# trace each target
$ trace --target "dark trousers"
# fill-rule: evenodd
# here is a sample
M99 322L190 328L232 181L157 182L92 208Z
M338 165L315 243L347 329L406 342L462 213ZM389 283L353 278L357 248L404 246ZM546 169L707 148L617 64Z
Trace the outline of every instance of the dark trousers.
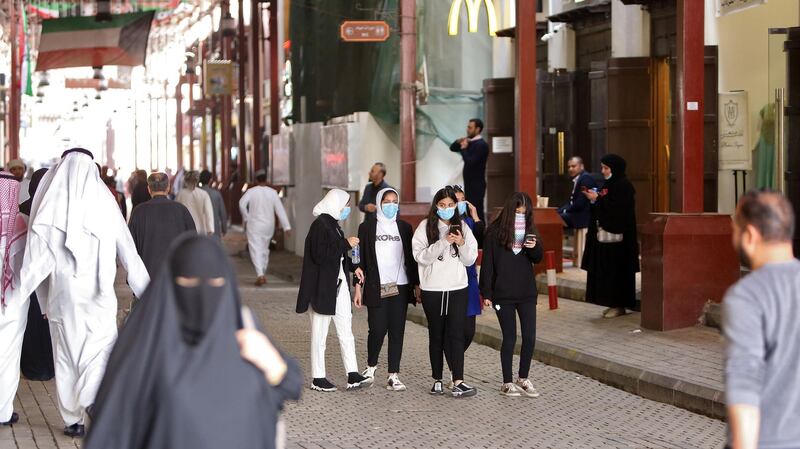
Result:
M464 333L468 296L468 291L466 287L460 290L446 292L426 291L421 292L423 308L428 322L429 338L429 353L433 378L440 381L442 377L444 359L445 341L450 345L450 354L449 359L454 381L463 380L464 364Z
M377 366L379 356L384 340L388 331L388 373L399 373L402 353L410 287L406 285L398 286L399 294L395 296L382 299L380 306L368 307L368 323L369 327L368 338L368 366Z
M495 306L496 312L501 329L503 339L501 347L501 361L504 383L513 382L512 365L517 336L516 325L516 318L519 314L522 339L520 358L519 377L524 379L528 377L534 350L536 334L536 304L532 301L500 305L499 311Z
M472 342L474 338L476 330L476 316L467 316L464 327L464 353L468 349ZM445 340L445 356L448 366L452 373L451 352L451 348L449 340Z

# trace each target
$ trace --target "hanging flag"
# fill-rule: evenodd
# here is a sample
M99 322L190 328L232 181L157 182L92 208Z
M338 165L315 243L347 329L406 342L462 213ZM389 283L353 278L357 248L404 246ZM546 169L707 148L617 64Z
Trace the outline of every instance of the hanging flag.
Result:
M42 21L42 27L37 64L37 70L41 71L59 68L76 67L89 67L113 65L128 66L136 66L145 64L146 51L151 24L154 16L153 11L128 14L114 15L111 21L99 22L92 16L60 18Z
M37 2L32 2L26 6L29 14L37 16L43 19L50 19L59 17L63 11L73 8L73 5L69 3Z
M19 59L21 63L20 91L24 94L29 96L33 96L32 87L32 74L29 43L27 39L28 26L27 25L27 15L24 7L20 16L21 24L18 28L22 31L19 37Z

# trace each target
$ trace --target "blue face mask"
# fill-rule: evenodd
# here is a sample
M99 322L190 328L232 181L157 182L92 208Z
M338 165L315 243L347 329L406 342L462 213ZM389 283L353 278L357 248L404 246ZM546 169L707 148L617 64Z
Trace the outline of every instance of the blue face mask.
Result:
M468 209L467 202L465 201L460 201L462 202L458 202L457 205L459 215L463 215L467 213L467 207Z
M341 212L339 220L343 221L347 219L349 217L351 210L352 209L348 206L341 211Z
M443 220L449 220L453 218L455 214L455 207L451 207L449 208L438 208L437 213L438 216Z
M394 219L398 213L399 209L399 205L395 203L387 203L382 205L382 211L385 217L389 219Z

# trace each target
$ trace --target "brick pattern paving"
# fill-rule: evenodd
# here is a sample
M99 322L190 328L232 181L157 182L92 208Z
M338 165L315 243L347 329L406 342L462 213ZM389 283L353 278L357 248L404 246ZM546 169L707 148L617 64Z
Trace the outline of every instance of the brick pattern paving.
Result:
M371 388L353 392L318 393L306 390L300 402L287 406L286 414L289 448L459 447L614 448L717 448L724 443L724 423L677 408L644 399L570 372L536 363L531 376L542 395L539 399L505 398L496 393L500 380L499 353L491 348L473 344L466 356L466 380L480 390L477 397L465 399L430 396L427 392L431 384L427 351L427 329L408 322L401 376L409 391L398 393L387 391L380 383L385 377L385 353L381 355L377 376L378 384ZM234 257L244 300L251 307L284 349L295 355L307 371L309 366L309 325L307 316L293 313L297 286L270 275L268 287L259 289L251 286L254 276L247 260ZM15 407L22 417L19 425L0 428L0 449L79 448L81 442L61 435L63 424L56 408L53 382L33 382L22 380ZM595 334L582 327L581 320L592 321L590 309L564 308L551 316L566 317L557 323L540 307L540 333L544 339L557 334L573 334L577 341L593 341L599 351L604 351L603 339L617 339L621 350L628 347L660 352L660 344L674 338L677 344L684 341L684 337L632 334L627 342L620 338L630 318L593 323ZM328 369L332 381L343 387L345 380L335 332L331 331L328 347ZM366 359L366 310L355 310L354 327L360 364ZM131 296L121 286L122 310ZM496 318L488 314L480 319L487 324ZM275 272L293 262L285 261Z

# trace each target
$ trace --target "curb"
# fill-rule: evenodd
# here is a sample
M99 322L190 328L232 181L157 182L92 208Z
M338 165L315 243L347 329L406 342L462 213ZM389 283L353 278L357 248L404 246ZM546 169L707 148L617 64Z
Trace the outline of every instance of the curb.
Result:
M725 420L724 391L628 365L603 359L563 345L555 344L537 338L534 358L539 362L583 375L608 385L651 400L668 404L720 420ZM502 342L502 337L499 329L477 323L474 342L499 350ZM423 312L417 308L410 307L408 311L407 320L427 327L427 321ZM519 340L514 352L519 355L520 345Z

